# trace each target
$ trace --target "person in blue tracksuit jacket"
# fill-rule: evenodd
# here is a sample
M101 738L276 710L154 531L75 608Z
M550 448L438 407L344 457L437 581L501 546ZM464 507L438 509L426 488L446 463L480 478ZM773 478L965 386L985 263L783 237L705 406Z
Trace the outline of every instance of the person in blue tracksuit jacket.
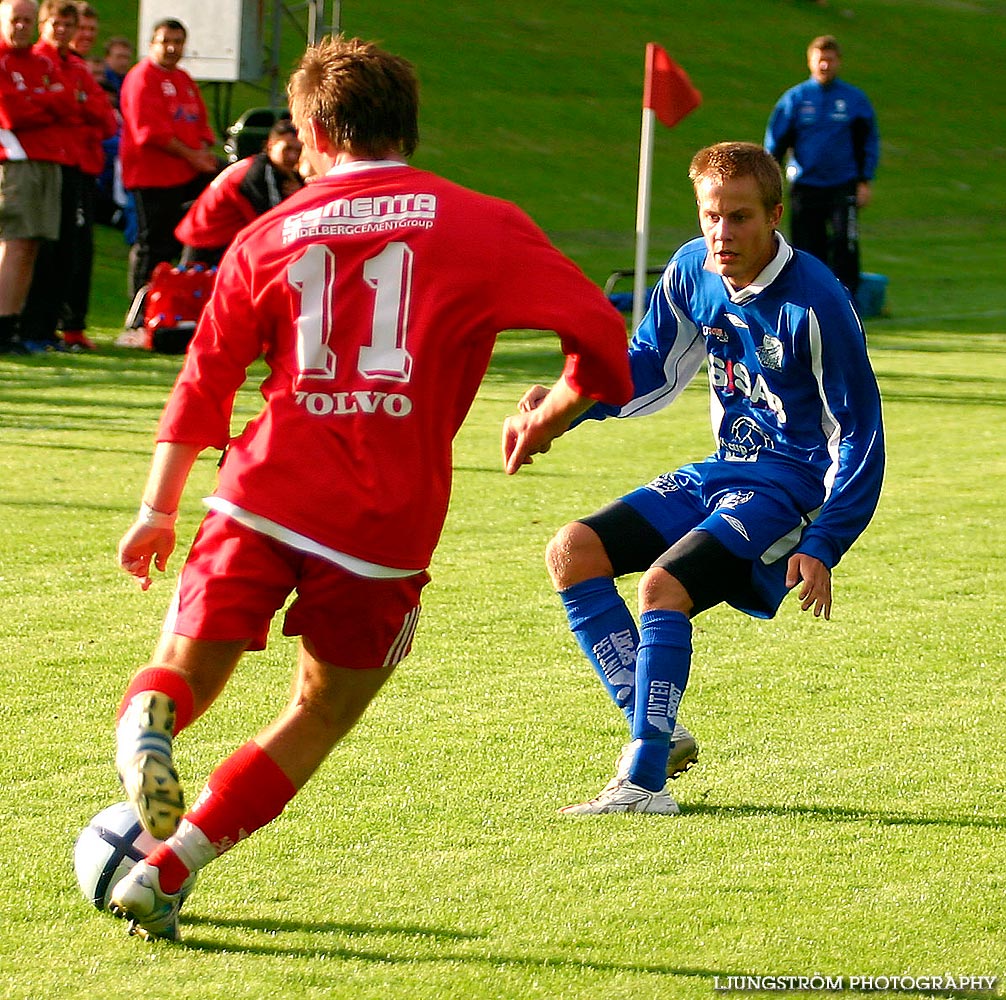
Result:
M792 151L792 181L790 191L791 242L796 247L810 252L827 263L854 296L860 281L860 255L858 211L871 201L871 184L879 158L879 137L874 110L864 91L837 78L841 65L841 49L835 37L826 34L810 41L807 54L810 78L785 92L777 102L768 120L764 145L783 167Z
M690 670L692 617L724 601L751 616L771 619L788 591L796 587L800 609L831 618L831 571L870 521L880 497L885 458L880 395L867 353L864 330L848 295L829 269L814 257L791 247L777 230L782 214L782 176L776 160L758 144L731 142L700 149L690 167L703 237L686 243L672 256L628 348L635 397L622 407L584 403L573 420L644 416L670 404L704 365L708 373L716 451L705 460L667 472L592 515L563 526L548 545L547 564L576 639L626 720L631 738L617 762L615 777L596 798L560 810L570 814L634 811L677 813L679 808L666 790L667 780L697 760L697 743L676 719ZM507 472L514 472L571 425L569 418L543 432L537 409L548 390L535 385L504 424L503 446ZM639 572L639 627L615 587L616 577Z

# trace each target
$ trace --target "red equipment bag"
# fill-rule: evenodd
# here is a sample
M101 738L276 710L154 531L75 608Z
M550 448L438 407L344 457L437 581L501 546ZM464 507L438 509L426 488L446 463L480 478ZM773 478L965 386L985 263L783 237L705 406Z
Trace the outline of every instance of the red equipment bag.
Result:
M168 354L180 354L185 352L194 332L199 318L212 292L217 270L203 265L175 266L164 261L154 267L144 303L144 328L149 337L149 350Z

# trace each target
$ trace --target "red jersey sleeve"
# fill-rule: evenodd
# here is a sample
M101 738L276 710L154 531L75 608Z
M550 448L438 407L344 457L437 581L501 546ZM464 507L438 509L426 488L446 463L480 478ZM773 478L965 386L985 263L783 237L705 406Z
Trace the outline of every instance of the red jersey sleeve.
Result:
M9 77L0 73L0 127L14 131L24 128L38 127L55 122L55 114L38 95L16 88Z
M558 335L566 359L564 377L579 395L621 406L631 398L633 390L627 355L627 339L624 319L597 286L590 282L578 267L558 251L530 218L512 205L511 210L500 251L499 274L506 293L500 304L497 322L499 329L533 329L552 330Z
M61 109L65 111L65 98L52 102L48 89L51 66L48 60L31 52L7 48L0 50L0 127L12 130L37 128L53 123Z
M198 347L189 350L159 423L157 440L191 444L224 450L231 436L230 425L235 395L247 377L247 368L262 354L262 345L251 306L251 295L244 272L230 265L225 257L214 284L214 293L201 316L197 329ZM227 312L227 319L221 324L221 312ZM225 310L224 303L231 303L231 308Z
M103 140L116 134L118 126L114 110L108 96L95 79L85 62L77 57L72 57L73 75L77 101L80 106L80 112L84 123L95 129Z

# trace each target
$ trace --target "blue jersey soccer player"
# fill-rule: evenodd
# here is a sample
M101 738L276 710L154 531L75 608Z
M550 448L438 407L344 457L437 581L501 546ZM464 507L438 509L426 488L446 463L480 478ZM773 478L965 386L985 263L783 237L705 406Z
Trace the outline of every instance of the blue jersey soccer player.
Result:
M793 250L776 230L782 215L782 177L777 163L762 147L748 143L720 143L697 152L690 167L703 237L683 245L671 259L629 347L635 397L623 407L583 404L586 418L627 417L651 413L670 403L707 361L716 452L705 460L662 475L597 513L562 527L548 547L547 563L577 641L627 719L632 739L619 758L616 776L596 799L561 810L570 814L633 811L676 813L679 809L666 790L667 772L681 770L680 738L695 746L675 721L690 671L692 616L723 601L755 617L772 618L787 591L799 585L800 608L831 618L831 570L872 518L880 493L885 462L880 397L868 358L862 327L846 292L828 269L812 255ZM521 429L546 390L538 385L530 389L505 427L503 444L508 472L515 472L537 450L522 445ZM639 571L640 628L615 588L614 578Z

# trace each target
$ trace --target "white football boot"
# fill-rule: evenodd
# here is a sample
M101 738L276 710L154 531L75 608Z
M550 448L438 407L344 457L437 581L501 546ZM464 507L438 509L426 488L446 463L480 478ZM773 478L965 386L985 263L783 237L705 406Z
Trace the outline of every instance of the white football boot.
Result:
M129 921L129 933L147 940L162 939L179 942L178 914L181 906L193 888L196 878L195 874L190 875L179 892L172 894L165 893L160 889L158 869L141 860L113 888L109 902L109 910L115 916Z
M175 719L175 702L160 692L148 691L135 695L119 722L116 730L117 740L116 766L127 797L134 807L144 829L158 840L165 840L174 833L185 811L183 790L172 760L172 736Z
M679 813L679 807L666 791L666 787L658 792L650 791L623 778L613 780L599 795L585 803L575 804L564 807L558 811L563 815L592 815L596 814L636 812L673 815Z
M690 732L682 725L676 722L671 737L667 767L667 777L672 780L689 770L698 760L698 747L697 742ZM627 778L632 759L632 751L636 742L632 742L623 746L615 762L616 773L612 783L614 783Z

